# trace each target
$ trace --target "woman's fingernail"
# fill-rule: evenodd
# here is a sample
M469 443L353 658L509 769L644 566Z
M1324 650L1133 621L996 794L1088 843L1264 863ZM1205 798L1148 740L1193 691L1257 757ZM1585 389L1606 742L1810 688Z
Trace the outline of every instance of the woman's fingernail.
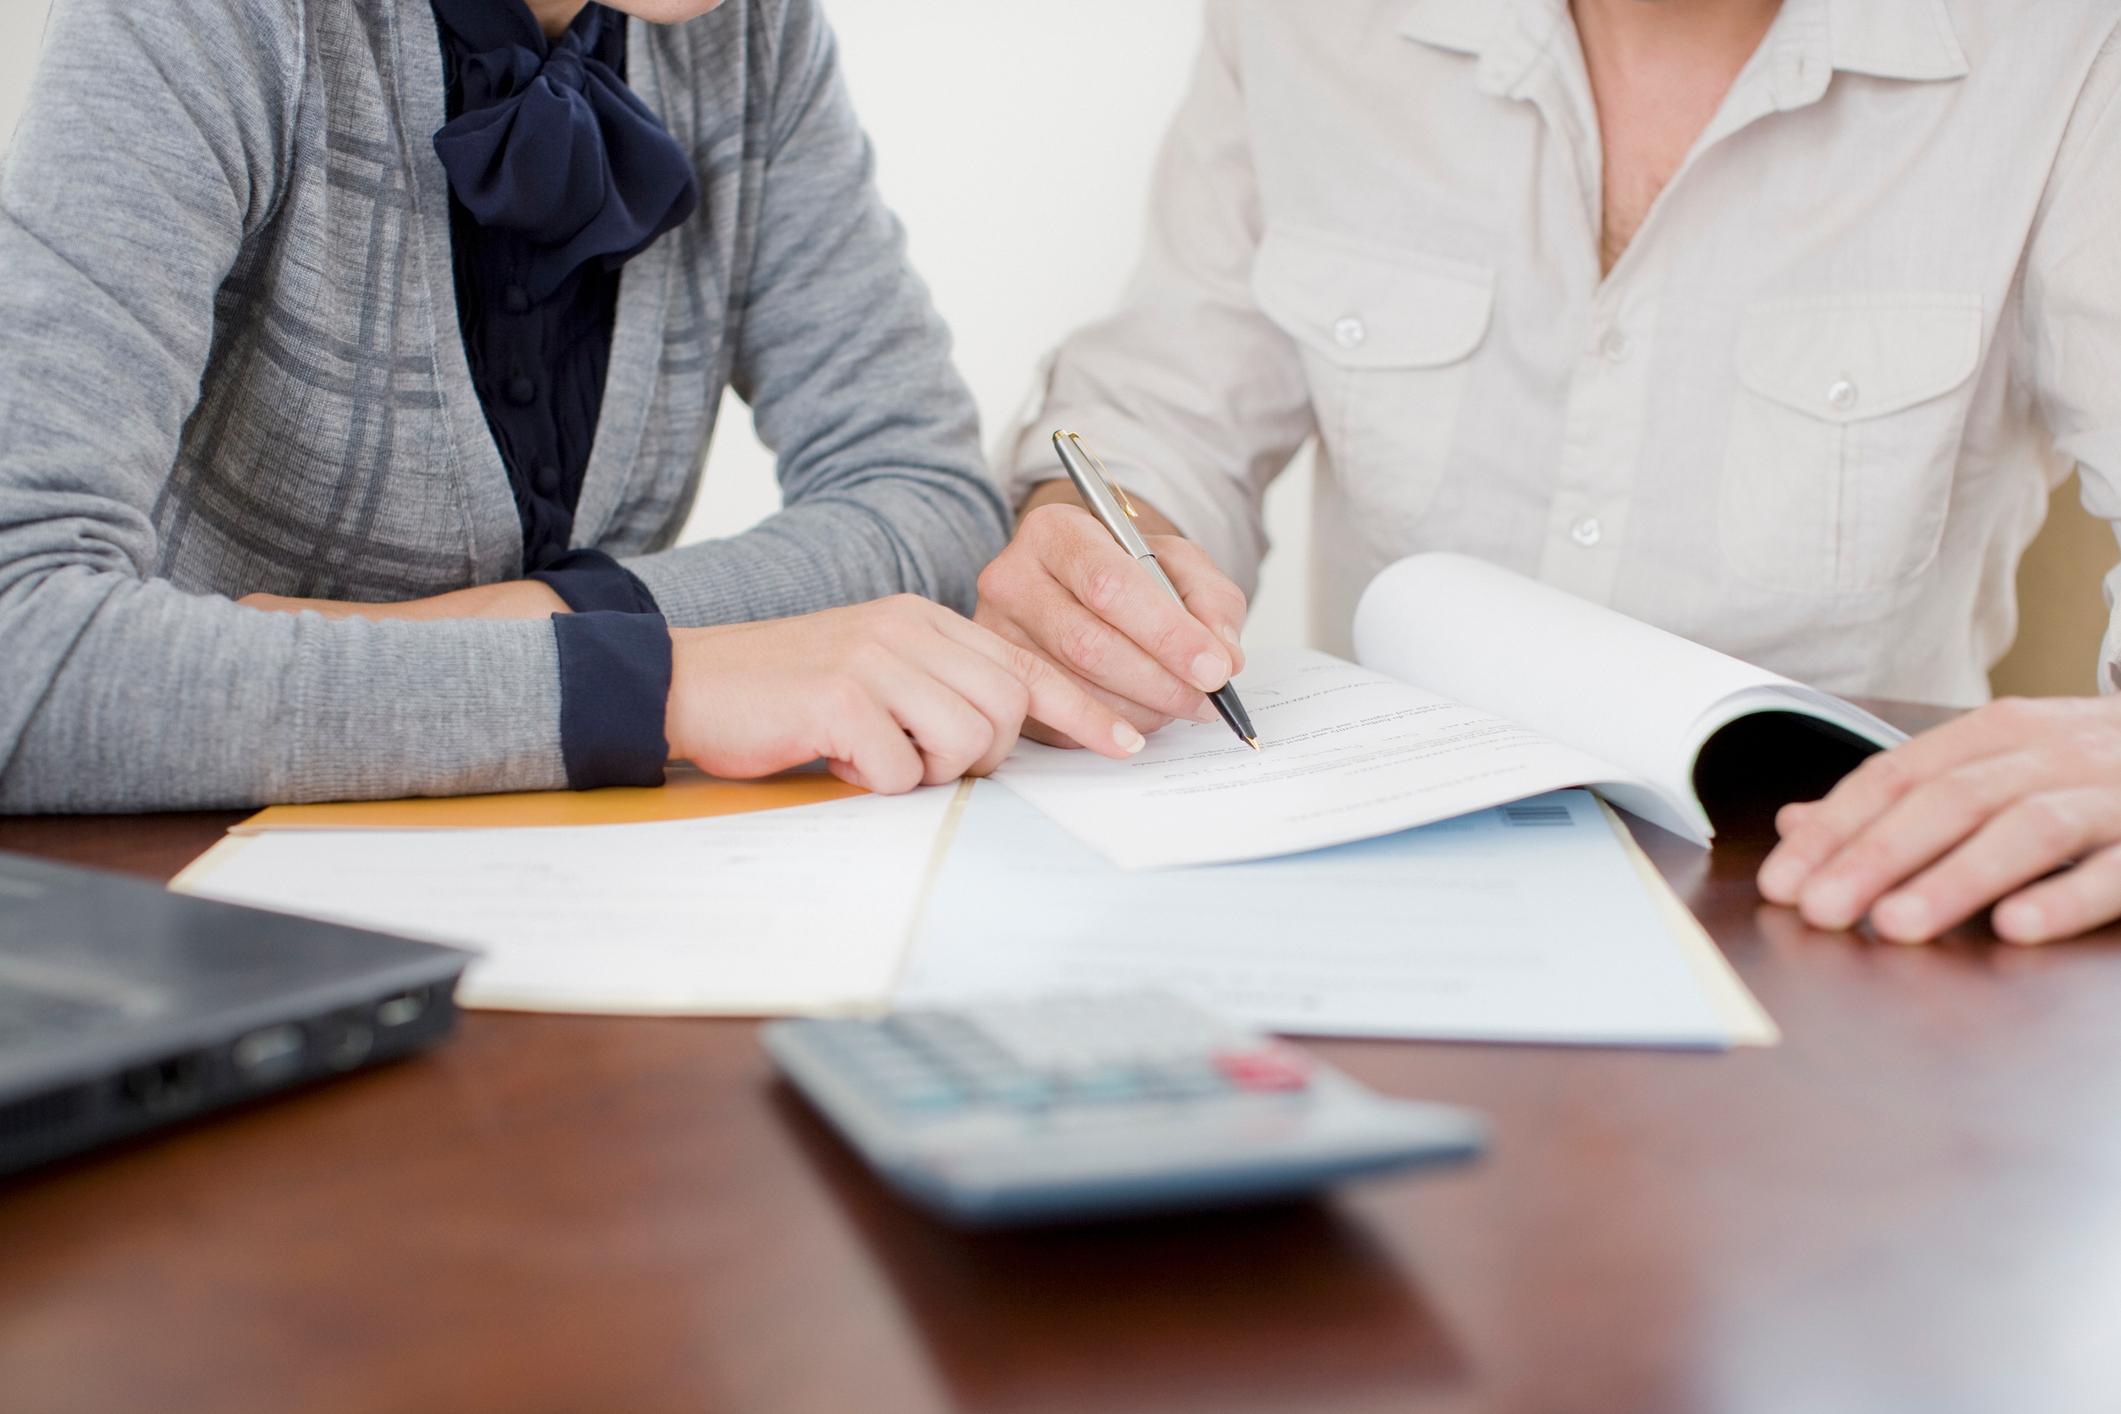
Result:
M1146 745L1146 738L1128 723L1122 721L1115 724L1113 734L1116 744L1129 755L1138 754Z
M1220 655L1211 653L1202 653L1194 659L1191 668L1193 685L1205 692L1213 691L1223 686L1230 678L1230 663Z
M1873 909L1873 919L1879 930L1890 938L1901 941L1924 941L1933 935L1931 908L1927 901L1916 895L1891 895Z

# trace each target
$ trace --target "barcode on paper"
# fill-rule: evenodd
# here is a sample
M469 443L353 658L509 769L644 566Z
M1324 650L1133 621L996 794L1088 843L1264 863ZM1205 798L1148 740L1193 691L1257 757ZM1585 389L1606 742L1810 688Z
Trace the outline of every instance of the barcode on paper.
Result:
M1566 805L1555 803L1518 803L1501 807L1505 823L1512 826L1538 827L1569 826L1574 822Z

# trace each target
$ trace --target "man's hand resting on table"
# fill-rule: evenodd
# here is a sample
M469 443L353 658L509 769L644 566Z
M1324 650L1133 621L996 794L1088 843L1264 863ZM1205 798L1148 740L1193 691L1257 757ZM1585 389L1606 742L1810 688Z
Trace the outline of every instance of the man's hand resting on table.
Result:
M1759 887L1771 902L1795 905L1814 926L1844 930L1868 914L1879 934L1900 942L1927 942L1994 903L1993 927L2008 942L2037 943L2072 936L2121 917L2121 698L1998 701L1869 759L1818 802L1787 805L1776 818L1781 841L1760 868Z
M1146 734L1178 718L1207 722L1219 720L1204 694L1223 686L1245 663L1239 640L1247 609L1245 596L1196 545L1176 534L1167 521L1137 501L1144 538L1186 605L1181 609L1078 502L1063 481L1042 486L1027 502L1014 539L981 575L975 621L1002 638L1039 655ZM1051 744L1096 746L1041 711L1025 733Z

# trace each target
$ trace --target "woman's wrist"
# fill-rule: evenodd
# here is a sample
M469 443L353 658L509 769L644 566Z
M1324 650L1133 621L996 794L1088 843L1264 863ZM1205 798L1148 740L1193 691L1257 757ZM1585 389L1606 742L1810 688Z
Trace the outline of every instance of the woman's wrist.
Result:
M692 740L688 724L697 722L699 714L691 709L692 699L703 692L712 670L704 661L710 650L711 638L728 630L718 627L673 628L669 630L671 642L671 679L666 701L664 734L672 759L694 759L701 744Z
M527 579L471 587L413 601L401 606L409 611L405 617L427 619L534 619L572 612L565 600L546 583Z
M505 620L548 618L551 614L572 612L564 600L546 584L532 580L518 580L457 590L420 599L388 603L374 603L290 597L259 593L242 596L237 602L251 608L285 613L316 612L331 618L364 618L372 620L427 621L476 619Z

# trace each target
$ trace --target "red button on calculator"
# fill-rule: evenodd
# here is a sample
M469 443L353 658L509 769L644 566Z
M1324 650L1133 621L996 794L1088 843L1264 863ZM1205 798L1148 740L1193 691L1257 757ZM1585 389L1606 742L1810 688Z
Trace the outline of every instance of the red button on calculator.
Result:
M1216 1066L1233 1084L1242 1089L1258 1091L1290 1091L1304 1089L1308 1082L1308 1068L1301 1054L1279 1049L1220 1053L1215 1059Z

